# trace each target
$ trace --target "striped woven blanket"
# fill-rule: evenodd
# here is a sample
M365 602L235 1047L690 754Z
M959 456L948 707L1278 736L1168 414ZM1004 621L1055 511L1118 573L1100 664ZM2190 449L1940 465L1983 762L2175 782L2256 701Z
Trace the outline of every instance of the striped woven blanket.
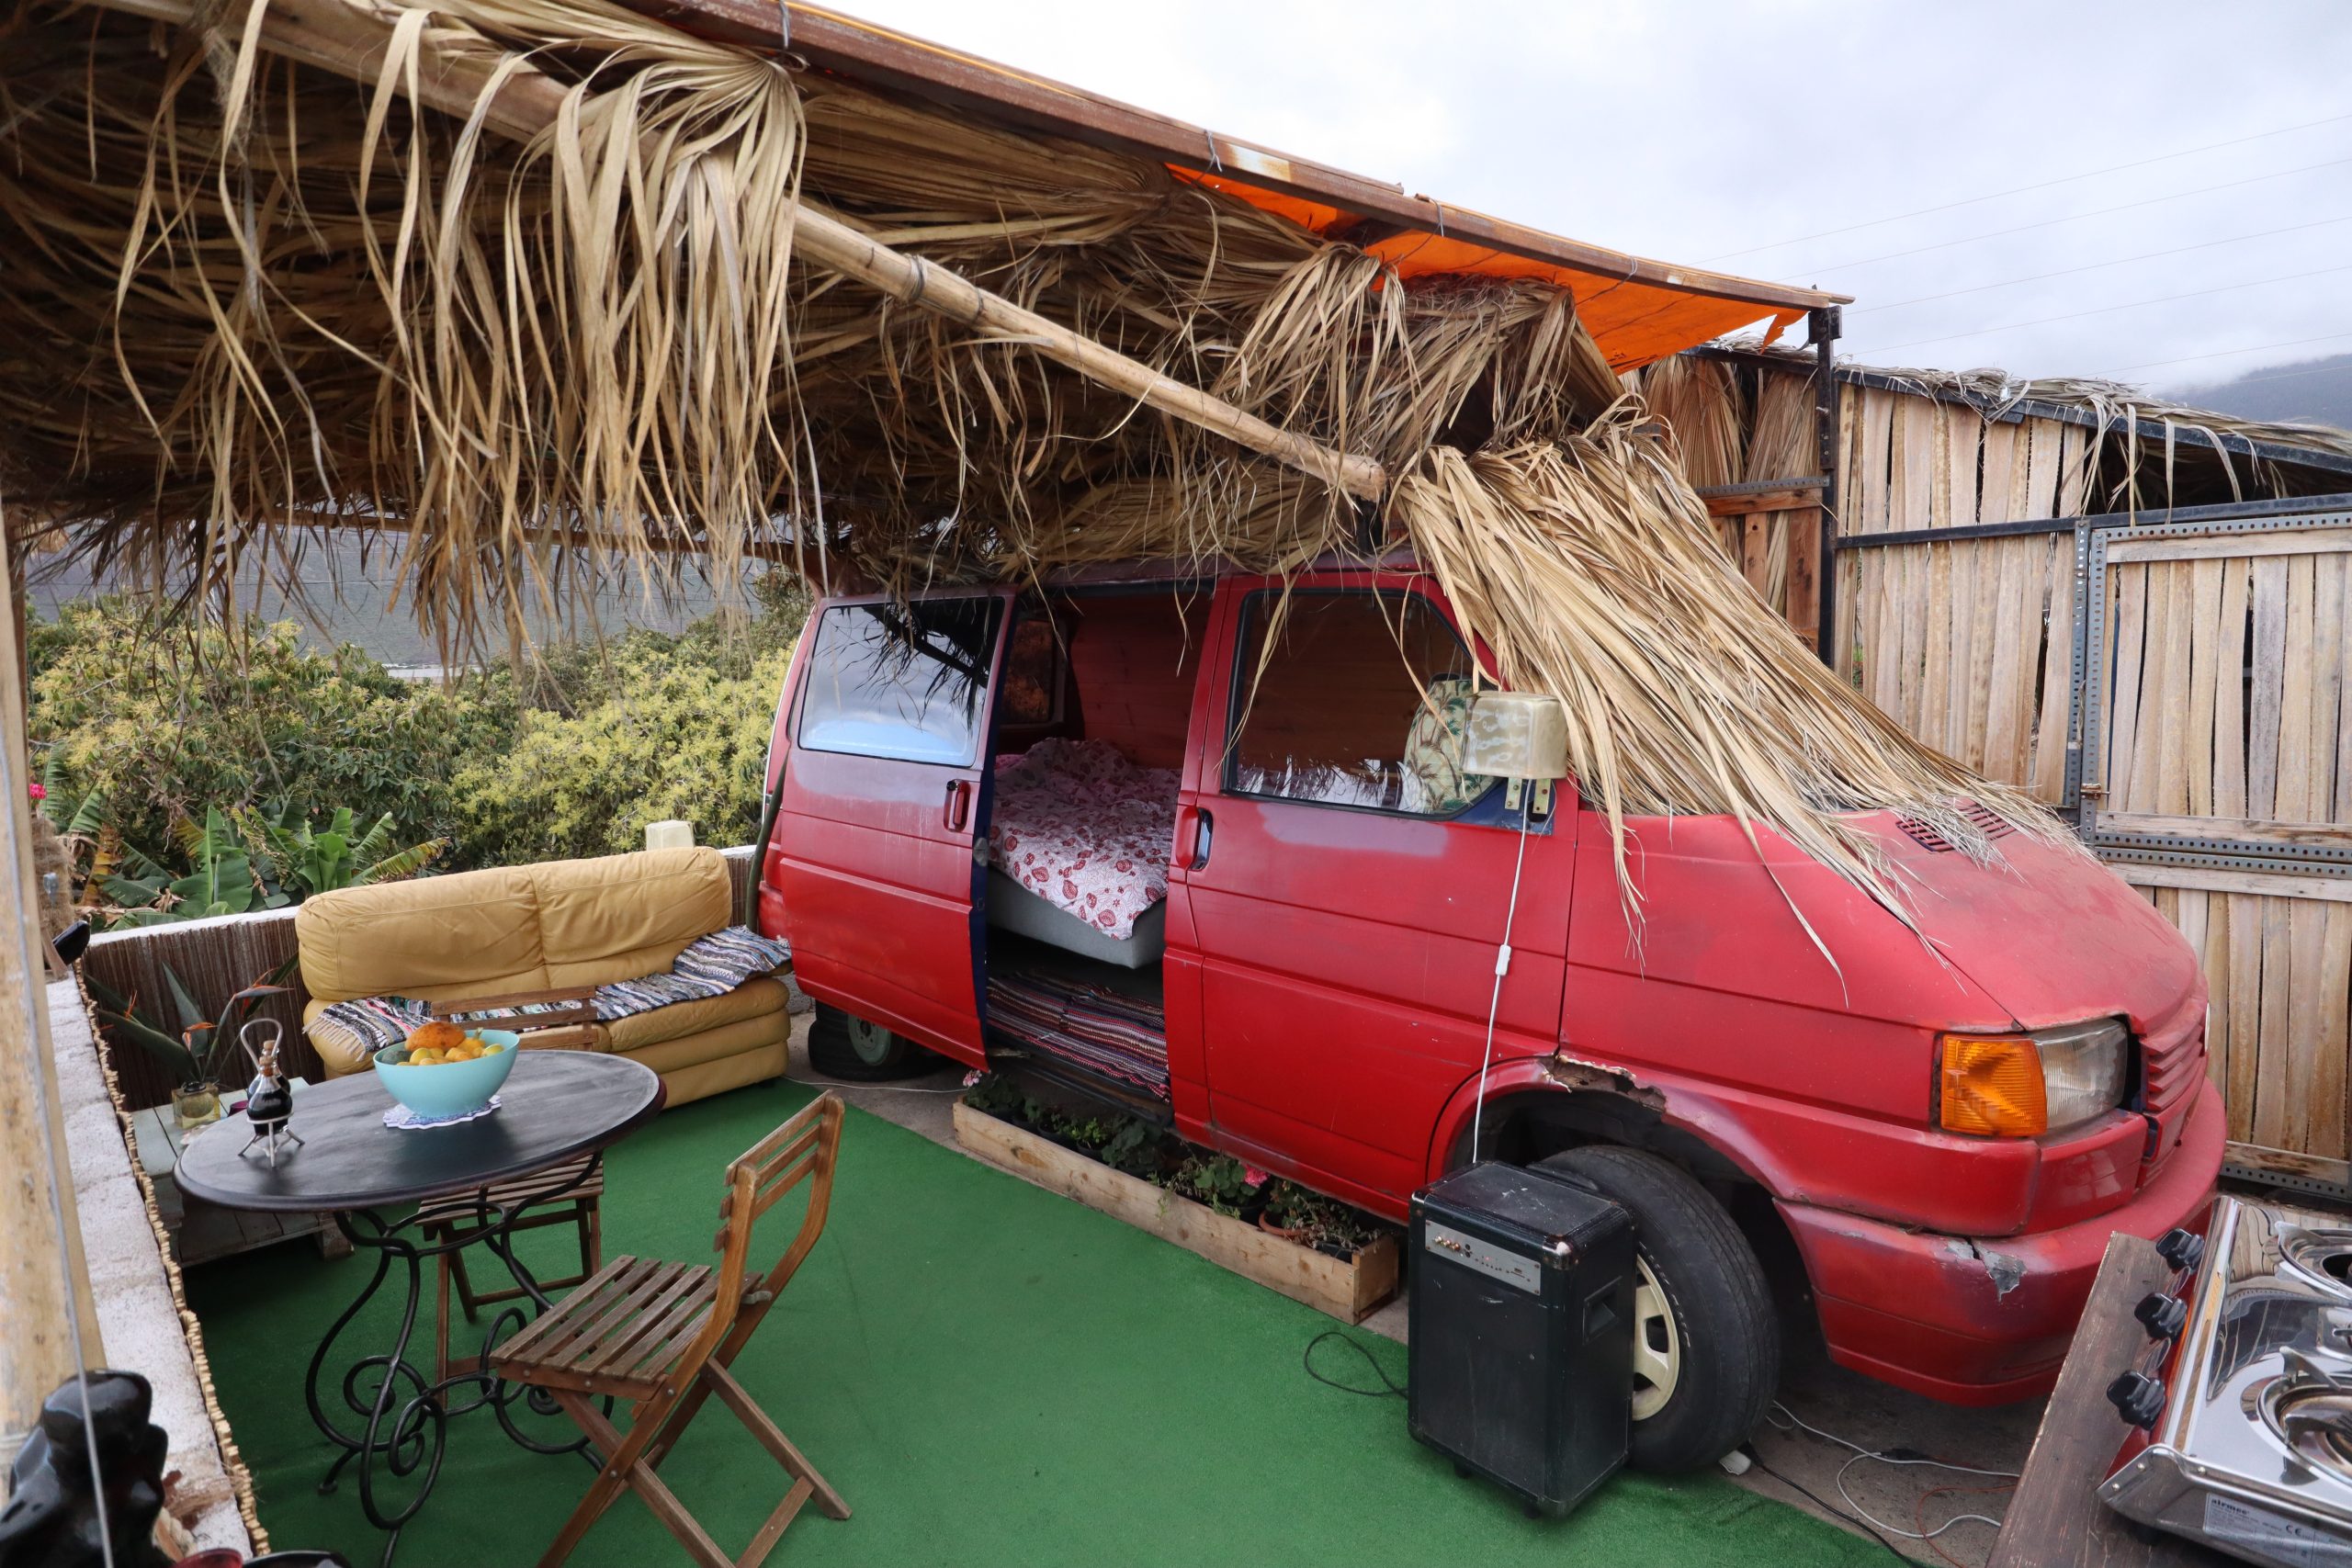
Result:
M713 998L733 990L756 975L767 974L789 961L791 949L783 940L765 937L744 926L733 926L697 939L680 953L667 972L603 985L594 989L592 999L597 1020L608 1022L678 1002ZM309 1026L313 1040L363 1057L402 1040L429 1019L428 1003L391 995L332 1003ZM528 1027L530 1016L570 1004L548 1003L491 1010L467 1016L469 1023Z
M1018 1043L1112 1077L1166 1100L1170 1094L1164 1012L1150 1002L1090 984L1042 974L990 974L988 982L989 1023L994 1031Z

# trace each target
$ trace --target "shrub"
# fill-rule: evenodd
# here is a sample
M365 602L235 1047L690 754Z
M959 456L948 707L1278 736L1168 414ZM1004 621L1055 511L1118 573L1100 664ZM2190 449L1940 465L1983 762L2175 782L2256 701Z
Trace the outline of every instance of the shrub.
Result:
M693 823L698 841L723 846L748 842L756 832L764 759L777 695L809 601L783 573L771 573L752 584L756 614L707 616L675 635L636 629L608 642L558 648L514 679L532 694L504 746L478 751L453 784L460 860L469 864L512 863L624 852L641 846L646 824L673 818Z
M264 829L288 827L283 801L346 808L390 844L447 839L455 848L434 864L446 870L619 852L640 846L646 823L673 817L692 822L704 843L746 842L756 829L764 752L777 694L808 600L783 573L755 581L756 614L707 616L676 635L638 630L603 643L556 647L521 668L503 663L445 686L399 681L356 648L305 649L293 624L247 620L233 639L216 625L195 629L121 598L77 602L31 630L35 763L76 806L93 792L124 843L167 880L196 871L184 848L217 808L264 857L278 848Z
M301 646L295 625L247 619L233 640L220 625L162 619L140 603L108 597L63 605L58 619L31 628L32 703L28 723L39 769L102 797L104 814L129 844L160 865L185 865L175 851L175 822L203 823L213 807L232 813L289 798L347 807L367 822L390 813L405 840L444 836L451 830L450 782L468 756L513 730L515 710L511 676L502 671L442 688L401 682L356 647L321 652Z

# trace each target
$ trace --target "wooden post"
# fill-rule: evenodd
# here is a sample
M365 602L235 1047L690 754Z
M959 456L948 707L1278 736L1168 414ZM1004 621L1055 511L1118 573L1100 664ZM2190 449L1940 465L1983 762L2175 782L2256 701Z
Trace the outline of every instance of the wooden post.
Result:
M15 618L0 620L0 887L16 912L0 935L0 1462L13 1458L48 1394L77 1371L75 1331L77 1315L82 1354L91 1365L100 1360L97 1320L85 1267L46 1014L44 950L35 891L29 815L29 752L21 689L15 675L20 656Z
M1104 386L1307 474L1352 497L1376 501L1385 492L1386 475L1375 459L1344 453L1287 431L976 285L944 267L881 245L849 224L804 201L795 220L794 251L810 263L872 286L901 303L942 314L997 340L1025 344ZM259 36L263 47L302 62L323 66L363 83L374 83L386 51L391 26L373 13L342 0L273 0ZM508 74L482 114L485 127L526 141L555 122L567 89L527 64ZM428 104L461 119L472 117L491 77L487 68L438 51L430 39L420 39L419 96ZM194 12L190 0L97 0L105 7L185 23Z

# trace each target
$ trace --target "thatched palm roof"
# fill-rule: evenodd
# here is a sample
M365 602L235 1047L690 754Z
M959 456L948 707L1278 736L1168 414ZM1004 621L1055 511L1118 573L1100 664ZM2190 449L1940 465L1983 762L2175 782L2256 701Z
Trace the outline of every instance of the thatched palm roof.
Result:
M1206 174L1150 152L1150 126L1069 110L1063 134L969 110L969 88L922 96L845 73L854 28L833 32L833 71L749 43L770 12L701 0L669 6L693 31L596 0L105 0L99 11L0 0L0 460L13 525L63 526L93 555L220 565L330 524L394 536L420 616L455 641L484 635L571 569L696 551L723 580L748 555L786 552L820 578L853 568L901 586L1136 555L1289 568L1326 551L1407 541L1444 581L1510 682L1566 699L1580 779L1609 813L1718 810L1769 825L1895 906L1874 848L1839 812L1899 805L1989 853L1958 803L1972 795L2041 830L2035 808L1917 746L1833 680L1706 551L1705 514L1612 371L1732 325L1829 298L1661 268L1481 219L1415 231L1413 202L1279 159Z

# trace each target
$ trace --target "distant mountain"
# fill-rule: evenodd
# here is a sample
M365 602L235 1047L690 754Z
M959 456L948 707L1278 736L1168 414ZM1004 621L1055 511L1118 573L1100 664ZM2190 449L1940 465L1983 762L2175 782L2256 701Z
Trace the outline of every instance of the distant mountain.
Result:
M2187 404L2254 420L2313 422L2352 430L2352 353L2250 371L2229 381L2167 391L2166 395Z

